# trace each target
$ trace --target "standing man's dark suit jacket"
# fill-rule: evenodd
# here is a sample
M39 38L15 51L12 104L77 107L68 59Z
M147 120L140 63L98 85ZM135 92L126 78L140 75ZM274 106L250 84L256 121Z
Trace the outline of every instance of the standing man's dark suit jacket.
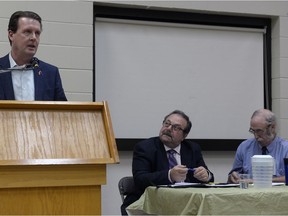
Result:
M133 195L127 196L121 208L122 215L125 214L125 208L129 205L141 197L146 187L156 185L164 185L171 184L168 178L169 164L166 151L165 152L164 144L160 141L159 137L155 137L139 142L134 148L132 169L134 180L137 190ZM200 147L197 143L189 142L191 141L184 140L181 144L180 155L181 153L181 164L185 165L189 168L195 168L201 166L205 167L208 171L208 168L203 159ZM193 173L188 172L185 182L191 182L196 183L200 181L193 177ZM209 171L212 177L210 181L214 181L214 177L213 173Z
M58 68L54 66L39 60L38 64L39 66L33 69L34 73L35 95L35 100L50 101L67 101L62 85L61 79ZM5 73L0 73L0 100L15 100L15 98L12 81L12 76L10 71ZM4 70L10 68L9 55L0 58L0 70Z

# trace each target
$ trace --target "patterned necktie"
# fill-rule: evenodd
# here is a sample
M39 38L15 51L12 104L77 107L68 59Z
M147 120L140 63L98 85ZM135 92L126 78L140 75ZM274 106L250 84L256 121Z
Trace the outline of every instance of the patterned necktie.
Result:
M262 155L266 155L267 153L267 147L263 146L265 147L262 147Z
M177 153L174 149L171 149L167 151L168 154L169 168L170 169L177 165L177 163L176 159L174 155Z

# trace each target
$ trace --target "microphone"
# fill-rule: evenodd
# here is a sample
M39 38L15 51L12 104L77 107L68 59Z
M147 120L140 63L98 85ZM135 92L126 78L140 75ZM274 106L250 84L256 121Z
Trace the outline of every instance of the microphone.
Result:
M38 58L34 57L33 57L30 62L30 64L25 64L20 66L16 66L12 68L0 69L0 73L4 73L9 72L16 70L31 70L35 68L39 67L39 63L38 65L39 61Z
M23 68L27 70L32 69L39 67L39 63L38 65L39 61L38 58L34 57L33 57L30 62L29 64L25 65L25 68Z
M33 57L30 62L30 65L31 63L33 70L35 68L39 68L38 73L39 77L40 76L42 75L42 71L40 70L39 63L39 59L35 57Z
M39 62L38 58L34 57L33 57L30 62L30 66L31 64L32 68L36 68L39 67Z

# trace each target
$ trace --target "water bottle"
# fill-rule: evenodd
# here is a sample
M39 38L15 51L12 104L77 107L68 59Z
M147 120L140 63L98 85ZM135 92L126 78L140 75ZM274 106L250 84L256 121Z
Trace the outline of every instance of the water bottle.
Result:
M252 171L254 187L257 188L271 188L272 186L272 179L274 171L274 159L272 156L268 155L255 155L251 158L252 162Z

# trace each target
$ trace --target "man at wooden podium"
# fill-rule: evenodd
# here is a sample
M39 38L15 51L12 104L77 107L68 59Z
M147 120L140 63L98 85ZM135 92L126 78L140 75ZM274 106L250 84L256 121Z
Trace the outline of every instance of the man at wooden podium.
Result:
M58 68L52 65L37 59L34 55L36 54L40 40L40 36L42 31L42 20L40 16L34 12L28 11L17 11L11 15L8 26L8 36L11 48L11 52L0 59L0 100L24 100L31 101L35 100L50 101L67 101L63 88Z

